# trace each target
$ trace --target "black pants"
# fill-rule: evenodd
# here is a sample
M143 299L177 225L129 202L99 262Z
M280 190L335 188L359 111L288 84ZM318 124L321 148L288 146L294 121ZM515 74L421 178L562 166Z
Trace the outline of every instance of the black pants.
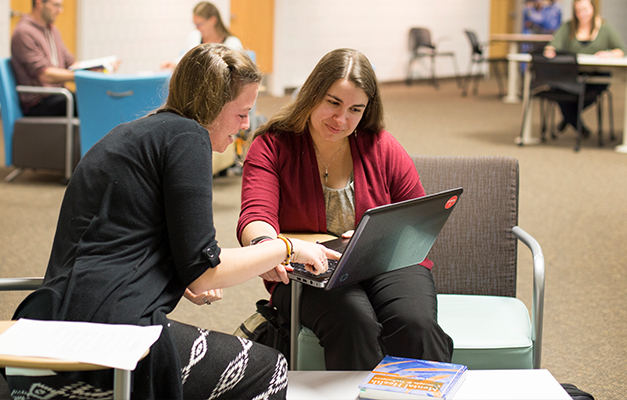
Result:
M24 116L65 116L67 108L67 97L61 94L54 94L44 98L37 104L33 106L24 112ZM74 98L74 116L77 116L76 98L75 94L72 94Z
M326 370L372 370L385 355L451 362L453 342L437 323L437 300L434 282L430 270L421 266L412 266L384 274L360 283L327 291L303 284L301 315L301 323L315 333L324 349ZM279 312L290 316L291 285L281 285L275 288L272 299Z
M558 102L560 108L565 122L571 125L577 130L577 122L580 117L578 114L578 104L573 102ZM583 109L584 109L591 105L597 98L600 94L608 88L608 84L587 84L586 87Z

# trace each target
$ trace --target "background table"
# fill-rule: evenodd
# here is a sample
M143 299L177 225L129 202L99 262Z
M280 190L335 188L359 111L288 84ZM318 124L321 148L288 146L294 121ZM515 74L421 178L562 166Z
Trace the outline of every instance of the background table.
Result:
M454 396L452 400L532 400L536 399L549 400L573 400L566 392L547 369L530 369L528 370L468 370L466 379ZM315 400L331 399L335 400L356 399L359 393L358 385L368 376L368 371L290 371L289 376L287 396L288 400Z
M627 153L627 57L615 58L604 58L592 55L579 54L577 58L581 69L608 70L612 70L614 73L610 79L623 79L625 83L625 99L623 113L624 118L623 127L623 143L615 148L616 152ZM538 144L540 139L532 137L532 123L526 123L522 138L522 144ZM531 77L528 67L525 71L523 94L523 104L525 104L530 94L530 89ZM529 62L533 59L530 54L523 54L518 53L507 55L508 60L517 64L521 62ZM532 122L532 107L530 107L527 117ZM520 138L516 139L520 144Z
M549 43L553 38L553 36L548 34L532 34L510 33L495 33L490 35L490 41L501 41L510 43L508 53L511 54L519 53L519 44L524 43ZM518 79L518 63L509 59L508 66L507 95L502 100L507 103L516 103L520 102L518 91L519 82Z

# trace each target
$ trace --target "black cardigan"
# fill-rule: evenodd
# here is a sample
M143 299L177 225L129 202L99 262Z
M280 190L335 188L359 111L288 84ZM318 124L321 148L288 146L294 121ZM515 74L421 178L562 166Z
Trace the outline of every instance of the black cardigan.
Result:
M13 317L144 325L161 324L164 328L161 337L153 346L148 357L140 362L133 376L133 398L182 398L181 368L174 340L168 328L167 314L175 308L186 288L207 269L218 265L220 251L215 238L212 210L212 184L211 145L207 130L195 122L171 113L161 113L118 126L92 147L81 160L67 188L61 209L51 254L43 286L25 299ZM104 389L112 386L112 371L79 373L81 379Z

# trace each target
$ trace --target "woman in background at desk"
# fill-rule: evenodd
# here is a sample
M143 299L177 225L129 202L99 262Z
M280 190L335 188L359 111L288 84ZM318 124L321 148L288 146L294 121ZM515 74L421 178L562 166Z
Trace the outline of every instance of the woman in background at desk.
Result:
M183 296L197 305L210 304L222 296L216 289L236 285L275 268L278 263L294 260L305 263L314 274L326 271L326 257L338 258L337 253L315 244L277 236L254 248L220 248L216 239L212 206L212 151L224 152L239 129L248 129L248 112L255 102L262 74L246 54L218 44L198 45L185 55L172 74L166 104L149 116L116 127L86 153L73 174L64 196L50 258L43 285L20 304L13 318L163 326L161 336L133 373L132 399L285 399L287 387L287 361L277 350L247 340L170 320L168 316ZM7 370L7 380L13 398L30 398L29 393L40 393L42 398L78 398L111 399L112 370L78 373L47 373L36 376Z
M337 49L324 56L307 79L293 102L282 109L256 133L243 166L242 205L238 227L238 238L243 245L255 245L281 232L329 233L338 236L353 231L366 210L373 207L424 196L425 192L412 159L393 136L384 129L384 112L377 79L369 60L357 50ZM301 322L316 334L323 346L327 370L372 370L385 354L450 362L453 348L452 340L437 323L437 301L434 281L431 273L432 261L425 259L422 263L380 275L362 282L328 291L303 284ZM271 295L272 302L279 312L289 317L291 287L283 264L262 276Z
M204 1L197 4L193 10L193 22L196 28L190 35L188 39L188 47L191 48L202 43L220 43L230 48L240 50L244 48L241 41L228 30L223 22L219 11L215 5L209 2Z
M625 44L616 29L600 17L594 4L591 0L573 0L573 19L563 24L555 34L554 39L544 48L544 55L548 58L556 57L556 51L578 54L593 54L600 57L623 57L625 53ZM576 129L578 116L576 103L558 102L564 118L557 127L562 132L569 123ZM587 84L584 108L592 104L600 93L607 89L608 84ZM584 137L588 137L590 132L582 123L582 130Z
M187 41L186 51L202 43L219 43L236 50L243 50L243 46L239 38L231 34L224 24L219 11L215 5L209 2L204 1L197 4L193 10L193 23L196 28L189 35ZM161 65L162 69L173 69L178 61L172 62L166 62Z

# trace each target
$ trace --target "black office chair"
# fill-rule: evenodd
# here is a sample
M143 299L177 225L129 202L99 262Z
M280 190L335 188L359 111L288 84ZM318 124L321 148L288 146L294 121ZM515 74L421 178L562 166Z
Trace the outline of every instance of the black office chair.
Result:
M586 84L591 78L600 75L596 73L580 73L576 54L559 54L551 59L545 57L541 54L532 54L531 72L532 78L530 85L530 95L524 109L523 120L523 125L521 129L521 138L528 120L528 112L532 98L538 98L542 100L540 109L541 113L541 140L546 142L546 132L549 126L551 127L551 138L556 139L553 107L557 101L577 103L578 107L578 113L580 117L583 110L584 103L593 102L597 104L598 122L598 145L603 146L602 123L603 95L607 98L608 102L610 133L610 139L615 140L613 121L613 105L611 93L607 88L602 91L586 91ZM574 149L576 151L580 150L581 140L584 136L581 117L577 120L577 139Z
M468 73L464 80L462 89L462 96L466 96L470 85L470 81L473 77L473 70L476 64L479 68L479 70L475 72L473 94L477 96L478 90L478 83L482 75L480 69L481 65L486 62L491 65L497 80L500 96L505 96L505 89L501 73L499 70L499 64L502 63L507 65L508 60L504 57L487 57L484 52L483 44L480 43L475 32L468 30L464 30L465 33L471 45L471 56Z
M437 43L432 42L429 29L416 27L409 30L409 43L410 57L407 71L406 84L409 85L413 82L413 75L412 66L417 59L430 58L431 82L435 88L440 88L436 79L435 72L435 58L440 56L445 57L451 57L457 83L461 88L461 84L456 57L454 52L439 52L437 48Z
M531 123L528 117L532 98L546 99L555 102L559 101L577 103L579 116L582 112L586 94L585 87L585 77L580 75L576 54L559 54L552 58L545 57L541 54L532 54L531 71L530 95L524 106L520 145L524 144L522 139L526 124ZM577 139L574 150L579 151L583 134L583 127L580 117L577 122ZM543 128L540 140L545 141L546 119L548 113L543 106L541 116Z

